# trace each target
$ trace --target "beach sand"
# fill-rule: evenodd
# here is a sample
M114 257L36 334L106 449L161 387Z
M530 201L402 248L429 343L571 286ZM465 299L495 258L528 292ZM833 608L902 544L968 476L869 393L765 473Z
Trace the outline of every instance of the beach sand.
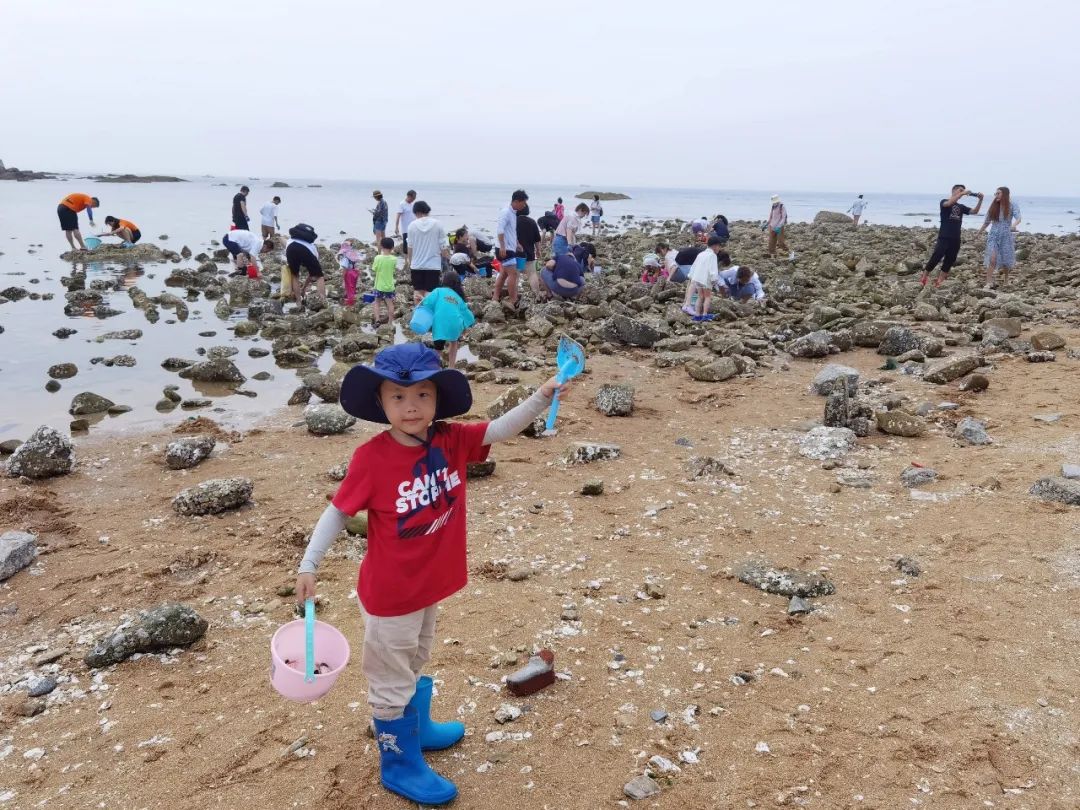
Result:
M1080 458L1077 360L1031 365L1016 357L996 360L990 390L977 396L877 368L883 358L864 349L837 358L911 402L954 400L960 410L937 412L928 435L910 440L873 433L833 471L797 454L800 422L821 417L824 400L806 389L826 360L779 362L757 377L717 384L692 381L683 368L654 369L650 351L627 350L626 357L597 355L561 413L558 437L516 440L493 448L495 476L470 482L470 584L442 606L433 661L436 717L463 719L469 734L456 748L428 755L429 763L460 786L459 808L595 808L624 800L623 786L659 754L682 769L656 778L663 792L642 807L999 808L1062 810L1080 805L1076 659L1080 578L1076 507L1046 504L1027 494L1032 482ZM269 637L294 609L276 590L290 583L307 534L337 485L326 474L375 429L361 424L344 435L316 439L294 425L299 408L281 411L245 435L222 433L214 456L190 472L167 471L160 454L171 433L82 441L75 473L33 485L6 478L0 486L3 527L37 531L42 555L0 588L1 683L20 680L43 649L68 648L55 664L35 668L61 681L32 720L15 714L26 694L7 686L0 754L0 789L11 807L399 808L406 804L380 787L360 662L362 627L353 591L361 543L340 540L320 571L321 616L348 635L354 657L331 693L315 705L288 704L268 684ZM204 639L182 652L144 656L93 674L81 661L90 644L129 612L167 600L191 605L211 623ZM806 616L786 616L787 599L757 591L732 577L739 565L754 558L826 575L837 587ZM169 505L176 492L203 479L245 474L255 482L253 504L218 517L180 518ZM562 679L534 696L512 699L499 683L536 645L552 647ZM564 469L555 459L574 440L613 441L623 448L617 460ZM636 410L630 418L604 418L591 404L603 381L636 385ZM961 448L947 432L965 414L986 420L993 445ZM911 460L934 467L940 476L918 501L897 480ZM723 458L735 474L689 481L688 459L702 454ZM873 475L869 490L836 486L837 475ZM476 415L504 389L476 384ZM900 554L917 559L923 575L906 577L893 564ZM577 494L585 480L602 478L606 494L590 499ZM505 702L524 710L504 727L492 715ZM532 576L512 582L502 572L525 566ZM1064 415L1049 425L1031 417L1050 410ZM487 743L491 731L524 738ZM1064 327L1060 332L1075 346L1080 332ZM559 618L572 603L580 621Z

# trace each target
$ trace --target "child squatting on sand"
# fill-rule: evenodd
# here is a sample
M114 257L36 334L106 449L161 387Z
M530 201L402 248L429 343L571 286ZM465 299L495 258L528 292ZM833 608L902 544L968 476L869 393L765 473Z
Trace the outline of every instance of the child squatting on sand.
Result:
M343 379L339 403L351 416L390 426L355 450L342 484L317 523L299 568L295 590L299 604L315 595L317 566L351 515L368 510L368 550L360 567L357 590L364 621L363 668L367 681L381 763L381 782L386 788L419 804L443 804L457 796L456 786L429 767L420 752L448 748L462 739L466 727L459 721L436 723L431 718L432 679L420 673L432 654L438 603L466 586L466 466L487 459L490 444L515 437L549 406L556 391L562 396L569 387L549 378L532 396L495 421L461 423L442 421L468 412L473 402L469 384L461 371L442 368L437 354L419 343L406 343L384 349L375 356L373 365L354 366Z

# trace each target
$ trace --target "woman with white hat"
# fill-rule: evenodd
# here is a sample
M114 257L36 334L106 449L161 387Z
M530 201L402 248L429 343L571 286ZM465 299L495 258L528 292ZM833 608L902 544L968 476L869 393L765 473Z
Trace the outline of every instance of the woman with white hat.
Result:
M768 230L768 247L767 252L770 258L775 257L777 246L784 251L789 250L785 240L784 233L788 218L786 209L779 195L774 194L771 198L771 210L765 226ZM794 260L795 254L791 250L789 258Z

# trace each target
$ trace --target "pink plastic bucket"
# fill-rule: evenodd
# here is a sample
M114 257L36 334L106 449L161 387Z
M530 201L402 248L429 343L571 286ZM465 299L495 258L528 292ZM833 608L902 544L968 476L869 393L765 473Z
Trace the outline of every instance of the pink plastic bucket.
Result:
M350 651L348 642L344 635L332 625L319 621L315 621L314 638L316 673L314 682L305 682L305 621L295 620L280 627L272 637L270 678L273 686L284 698L305 703L319 699L329 691L348 662Z

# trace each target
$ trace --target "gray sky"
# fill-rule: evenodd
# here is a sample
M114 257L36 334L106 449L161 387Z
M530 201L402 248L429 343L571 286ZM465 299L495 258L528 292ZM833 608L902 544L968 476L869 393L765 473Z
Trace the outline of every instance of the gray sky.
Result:
M744 189L931 191L959 182L982 186L1005 184L1022 194L1079 195L1080 57L1074 39L1080 27L1080 4L1068 0L899 3L772 0L768 3L640 2L357 2L350 0L97 3L39 0L3 4L4 46L0 51L0 159L24 169L423 181L545 182L615 187L639 185Z

